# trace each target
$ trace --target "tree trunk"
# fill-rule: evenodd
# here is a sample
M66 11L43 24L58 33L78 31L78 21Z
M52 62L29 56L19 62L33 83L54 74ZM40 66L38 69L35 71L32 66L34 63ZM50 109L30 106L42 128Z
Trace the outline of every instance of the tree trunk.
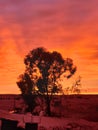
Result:
M50 116L51 116L51 111L50 100L48 96L47 97L47 102L46 100L47 105L47 109L46 112L47 110L47 115Z
M27 110L25 111L30 112L32 113L36 105L35 100L35 95L29 94L27 95L23 95L24 100L25 102L28 106Z

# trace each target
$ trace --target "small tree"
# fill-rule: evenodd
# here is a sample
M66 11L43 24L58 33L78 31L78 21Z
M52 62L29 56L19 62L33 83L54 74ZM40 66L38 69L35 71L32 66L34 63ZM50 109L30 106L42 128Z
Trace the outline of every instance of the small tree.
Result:
M61 54L55 51L51 52L50 52L45 49L41 47L34 49L25 57L24 62L26 66L25 72L21 77L17 83L23 95L43 95L43 96L45 99L47 106L47 113L50 117L51 113L50 108L50 103L53 95L56 94L61 93L62 91L62 87L59 81L61 77L61 75L64 75L65 78L70 78L76 71L76 66L74 66L73 61L73 60L69 58L65 59L63 58Z
M81 77L79 76L73 84L71 88L71 93L76 94L80 94L81 92Z
M72 94L80 94L81 92L81 77L79 76L74 82L72 85L73 86L67 87L66 86L65 92L67 95Z

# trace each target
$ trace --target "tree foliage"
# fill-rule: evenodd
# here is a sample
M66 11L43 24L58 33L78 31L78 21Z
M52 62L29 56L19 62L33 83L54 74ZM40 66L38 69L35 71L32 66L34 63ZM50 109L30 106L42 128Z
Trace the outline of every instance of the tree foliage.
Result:
M52 96L52 95L57 94L61 92L62 92L62 87L59 81L62 75L64 75L64 78L70 78L76 71L76 66L74 66L73 61L72 59L68 58L64 59L60 53L56 51L50 52L45 49L46 48L40 47L35 49L34 49L31 51L29 53L24 59L24 63L26 67L24 74L23 73L20 77L19 75L19 79L17 83L17 84L21 91L23 95L43 95L45 98L47 106L47 112L49 116L51 114L50 109L50 103Z

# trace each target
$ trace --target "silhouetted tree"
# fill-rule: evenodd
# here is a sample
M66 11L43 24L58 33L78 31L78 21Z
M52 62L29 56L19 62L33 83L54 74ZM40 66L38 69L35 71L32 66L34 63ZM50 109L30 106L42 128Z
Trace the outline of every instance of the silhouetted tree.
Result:
M24 74L20 76L19 80L17 83L23 95L43 95L45 99L47 106L47 113L50 117L51 113L50 108L50 103L53 95L62 92L62 87L60 83L61 75L62 75L66 78L70 78L76 71L76 66L74 66L73 61L73 60L69 58L65 59L63 58L61 54L55 51L51 52L47 51L45 48L41 47L34 49L27 55L26 56L24 60L24 63L26 67L25 72Z
M65 92L67 95L72 94L80 94L81 92L81 85L82 87L81 82L81 76L78 76L77 78L72 85L73 86L69 86L65 88Z
M73 84L71 88L71 93L76 94L80 94L81 92L81 77L79 76Z
M19 81L18 80L17 84L21 91L22 95L22 96L24 100L28 106L28 110L26 111L32 112L32 111L36 105L35 101L35 97L33 93L31 92L35 92L33 90L33 83L30 77L27 73L23 73L25 74L21 74L18 79Z

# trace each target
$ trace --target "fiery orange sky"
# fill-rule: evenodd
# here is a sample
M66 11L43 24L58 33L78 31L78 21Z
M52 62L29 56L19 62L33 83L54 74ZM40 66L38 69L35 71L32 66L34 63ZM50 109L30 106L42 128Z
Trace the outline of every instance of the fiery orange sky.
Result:
M87 93L98 93L98 0L80 0L82 1L76 0L0 0L0 93L20 93L20 92L16 84L17 78L20 74L24 72L24 65L23 61L24 57L30 50L40 46L42 46L51 51L54 50L58 51L62 54L64 58L69 57L73 59L77 67L77 71L74 77L81 76L82 78L82 86L83 92L87 91ZM65 86L67 83L67 79L66 81Z

